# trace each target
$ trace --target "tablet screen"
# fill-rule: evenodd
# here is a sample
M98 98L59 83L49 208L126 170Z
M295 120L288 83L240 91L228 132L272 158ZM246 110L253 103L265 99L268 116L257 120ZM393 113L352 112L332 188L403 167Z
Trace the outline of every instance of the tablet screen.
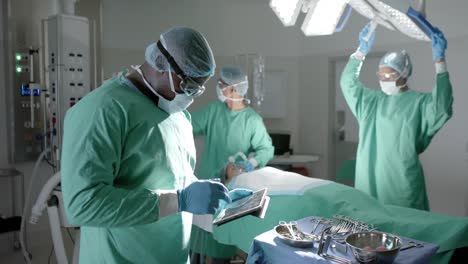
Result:
M240 217L262 209L262 208L265 203L265 198L267 189L263 189L253 193L253 194L247 197L238 200L232 203L227 205L216 217L213 222L213 224L219 225L235 219Z

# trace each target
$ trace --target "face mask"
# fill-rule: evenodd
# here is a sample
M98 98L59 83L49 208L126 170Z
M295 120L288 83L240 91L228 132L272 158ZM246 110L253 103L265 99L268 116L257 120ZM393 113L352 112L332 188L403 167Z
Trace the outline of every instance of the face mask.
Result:
M193 103L194 99L184 93L180 94L175 91L174 85L172 77L171 71L169 71L169 76L171 88L175 95L174 99L170 101L165 99L159 102L158 105L159 106L165 111L170 114L182 111L186 109Z
M398 86L396 85L396 81L379 81L380 83L381 88L384 93L388 95L394 95L398 93L399 93L400 89L406 86L406 84L405 84Z
M184 110L193 103L193 98L190 97L184 94L180 94L176 92L174 86L171 72L169 70L169 76L171 88L170 90L174 92L175 96L172 100L168 100L158 93L146 79L143 74L139 66L132 66L133 69L137 71L137 72L142 78L145 84L154 94L158 96L158 107L165 111L166 113L170 114L179 112Z
M243 98L234 98L226 97L223 93L223 92L227 87L221 88L223 87L219 84L217 84L216 89L218 99L222 102L225 102L227 100L238 102L242 101L245 99Z

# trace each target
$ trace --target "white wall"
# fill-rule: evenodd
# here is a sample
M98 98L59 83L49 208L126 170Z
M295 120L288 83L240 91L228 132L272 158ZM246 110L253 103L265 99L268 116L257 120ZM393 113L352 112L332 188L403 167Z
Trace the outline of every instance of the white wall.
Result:
M306 153L311 152L316 153L320 155L320 160L317 166L316 173L319 178L330 178L328 174L328 167L330 151L329 146L329 119L329 92L330 82L328 57L322 56L305 56L300 58L299 63L300 86L299 115L299 132L300 152Z
M292 31L280 26L280 22L272 14L268 6L268 1L262 0L239 0L233 1L199 0L178 0L172 1L150 0L127 1L123 0L103 0L103 47L119 49L140 49L158 38L160 33L172 26L179 25L184 25L199 29L209 41L216 55L230 56L242 53L252 53L261 50L264 55L283 56L298 55L299 45L297 41L301 34L297 31Z
M103 0L103 67L106 76L132 63L140 63L143 59L143 50L148 43L156 40L161 32L173 25L188 25L201 31L207 38L215 53L218 66L232 62L232 56L242 53L260 53L266 56L266 69L285 69L288 73L288 117L284 119L265 119L268 130L290 130L293 135L293 144L297 152L320 154L321 160L314 168L314 176L325 178L333 178L329 173L330 167L332 127L330 115L334 110L332 95L328 91L333 88L333 73L330 68L330 62L333 58L349 55L358 45L357 35L366 20L354 12L343 32L328 36L307 38L303 36L298 25L291 28L284 28L268 6L268 0L247 1L189 0L166 1L142 0L130 2L122 0ZM468 110L462 101L466 96L463 72L467 59L468 18L464 15L468 7L468 2L461 0L446 1L432 1L427 4L428 18L443 30L449 43L447 55L455 95L454 116L434 139L432 145L421 157L425 169L430 202L434 211L451 214L468 215L468 175L467 171L468 147L468 123L464 115ZM373 51L377 53L395 49L407 49L412 56L415 69L412 81L416 90L429 91L435 82L430 43L415 41L397 32L393 32L379 27ZM190 108L195 109L216 98L209 91ZM208 89L215 86L210 83Z
M344 50L352 50L358 44L357 34L366 21L363 17L353 12L348 24L342 32L329 36L306 38L300 30L300 19L296 26L288 28L283 27L281 23L268 6L269 0L239 0L233 1L221 0L175 0L171 1L155 0L139 0L130 2L125 0L103 0L103 47L118 49L139 49L158 38L159 34L171 26L180 25L185 25L196 28L203 32L210 43L216 55L233 55L260 51L267 56L299 56L317 54L324 54ZM440 25L448 39L467 35L466 23L467 19L465 13L468 7L468 3L463 0L451 0L449 1L428 1L427 6L428 18L436 25ZM399 33L383 29L376 40L376 47L392 44L398 44L408 42L418 42Z

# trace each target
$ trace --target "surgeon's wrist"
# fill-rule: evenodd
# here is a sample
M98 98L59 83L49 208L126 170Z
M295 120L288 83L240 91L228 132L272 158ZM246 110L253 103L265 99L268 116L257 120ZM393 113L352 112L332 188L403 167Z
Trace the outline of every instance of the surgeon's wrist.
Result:
M361 61L364 61L366 56L366 54L364 54L361 50L357 49L352 55L351 53L351 57L357 59Z
M441 60L437 62L436 61L435 66L436 72L437 74L442 73L448 72L447 68L447 64L446 64L445 60Z
M179 212L182 210L180 210L179 195L179 191L175 190L157 190L156 192L159 196L159 219Z
M251 163L254 169L258 166L258 162L253 158L250 158L248 161Z

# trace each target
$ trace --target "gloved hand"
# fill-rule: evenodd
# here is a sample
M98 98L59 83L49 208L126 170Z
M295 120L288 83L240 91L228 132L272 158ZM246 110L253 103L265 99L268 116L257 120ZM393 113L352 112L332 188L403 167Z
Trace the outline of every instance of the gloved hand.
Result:
M226 203L230 203L232 201L228 194L228 189L222 184L217 182L206 180L201 180L194 182L185 188L177 191L178 195L178 199L179 205L178 211L184 211L189 212L195 214L214 214L219 207L222 202Z
M248 196L252 194L253 192L252 190L240 188L235 188L237 189L230 190L228 194L232 201L233 202ZM224 201L220 201L220 205L219 210L223 209L227 204L230 204Z
M243 167L246 172L250 172L254 170L254 166L253 165L250 161L244 160L245 161L240 161L236 162L236 166L241 167Z
M369 22L361 31L359 35L359 40L360 44L358 49L365 55L366 55L369 53L374 41L375 37L375 31L372 32L368 40L365 39L369 33L369 32L371 29L371 23L373 22Z
M238 200L248 196L252 194L253 192L252 190L241 188L238 188L231 190L228 194L232 201L233 202L237 201Z
M431 34L432 44L433 58L435 62L438 59L444 59L445 57L445 51L447 47L447 42L442 32L437 28L435 28L435 32Z

